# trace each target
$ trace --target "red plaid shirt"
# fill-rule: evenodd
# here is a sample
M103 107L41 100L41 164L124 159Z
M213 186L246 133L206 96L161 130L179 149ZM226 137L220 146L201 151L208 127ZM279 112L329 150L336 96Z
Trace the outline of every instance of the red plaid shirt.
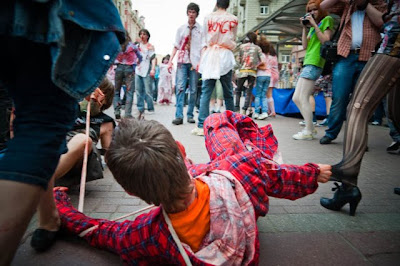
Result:
M187 159L187 164L191 173L196 176L202 173L216 169L229 171L238 179L249 196L255 210L256 216L264 216L268 211L268 195L294 200L314 192L318 186L316 180L320 170L316 164L307 164L303 166L285 165L279 165L273 161L273 156L277 150L277 141L270 126L260 128L248 117L228 111L222 114L214 114L205 121L204 128L206 135L206 146L212 161L211 163L198 165L192 164ZM168 229L165 221L159 208L139 216L133 221L115 222L102 219L93 219L84 215L72 207L67 195L63 192L58 191L54 194L62 223L62 227L75 234L79 234L83 231L98 224L98 228L85 235L85 239L93 246L108 249L120 255L125 263L134 265L138 264L143 265L171 264L184 265L183 259ZM258 264L259 252L259 242L258 237L254 243L256 251L250 264ZM191 261L195 265L208 265L198 259L194 254L187 252Z
M349 3L353 0L340 0L339 2L329 9L329 12L341 16L341 26L344 22L344 25L338 43L338 55L345 57L349 55L351 47L352 41L352 35L351 16L357 9L355 3L351 4ZM380 29L378 28L372 23L367 14L366 14L364 19L363 26L363 38L359 57L359 61L368 61L371 56L371 54L375 49L381 38L379 33ZM369 3L373 5L378 11L385 12L386 10L386 5L384 0L370 0Z

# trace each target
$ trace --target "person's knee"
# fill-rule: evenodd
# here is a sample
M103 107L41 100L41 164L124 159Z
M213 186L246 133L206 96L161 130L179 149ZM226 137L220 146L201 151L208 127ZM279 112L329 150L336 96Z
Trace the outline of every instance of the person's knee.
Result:
M69 141L68 146L69 151L83 154L86 144L86 141L88 141L89 151L91 151L93 142L91 138L90 137L87 139L86 135L82 133L78 133L80 134L77 134Z

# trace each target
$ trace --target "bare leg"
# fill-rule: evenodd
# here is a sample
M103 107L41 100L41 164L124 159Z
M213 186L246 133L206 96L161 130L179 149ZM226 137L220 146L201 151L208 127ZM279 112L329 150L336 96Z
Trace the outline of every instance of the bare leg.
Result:
M35 211L41 195L44 192L42 187L16 182L4 180L0 180L0 246L1 253L0 258L0 265L9 265L24 233ZM18 205L14 203L18 201Z
M329 115L331 105L332 101L332 98L330 97L325 97L326 110L326 114Z
M268 110L270 111L269 115L273 117L277 116L276 115L274 103L274 100L272 96L273 87L269 87L267 91L267 96Z
M400 73L400 61L398 58L377 54L366 65L356 85L352 99L348 107L347 121L345 131L343 154L343 158L340 163L332 167L333 177L346 183L356 185L362 159L366 149L367 143L367 132L368 120L377 106L386 94L399 83Z
M39 219L39 228L45 229L49 231L58 231L60 223L58 212L54 202L53 193L53 189L55 180L63 176L71 169L80 161L82 160L85 146L86 138L85 134L76 134L68 143L68 152L60 157L59 163L46 191L42 196L39 203L38 207ZM89 138L89 153L92 147L92 142Z
M312 134L314 128L312 116L312 106L310 103L310 97L314 91L314 87L315 81L307 79L301 78L300 78L296 87L295 94L294 92L293 100L299 108L302 115L306 123L305 131L310 134Z

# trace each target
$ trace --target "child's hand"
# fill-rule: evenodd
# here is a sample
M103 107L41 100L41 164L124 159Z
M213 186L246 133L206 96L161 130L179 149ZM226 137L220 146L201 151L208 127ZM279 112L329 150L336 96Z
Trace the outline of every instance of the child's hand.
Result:
M68 191L68 188L64 187L54 187L53 190L54 199L57 207L66 206L72 206L70 199L67 194L66 191Z
M104 93L98 88L96 88L96 90L92 93L90 98L96 102L100 103L101 104L105 97Z
M85 99L89 102L90 100L94 100L96 102L100 103L104 100L105 96L103 92L99 89L101 88L96 88L94 92L91 94L85 97Z
M328 182L332 174L331 169L332 168L331 165L322 164L318 164L318 165L320 169L320 173L317 178L317 181L321 183L325 183Z

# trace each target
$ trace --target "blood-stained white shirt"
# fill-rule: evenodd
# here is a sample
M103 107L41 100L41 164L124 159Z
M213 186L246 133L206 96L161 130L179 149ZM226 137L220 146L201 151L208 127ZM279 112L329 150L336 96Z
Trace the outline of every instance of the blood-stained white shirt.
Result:
M203 33L207 47L201 58L199 70L202 75L202 80L213 79L218 79L232 70L235 64L235 59L232 51L236 46L236 38L238 21L237 17L227 12L214 12L205 17L203 28Z
M139 43L138 48L142 56L142 62L137 66L135 71L136 75L138 75L142 77L147 77L151 69L151 58L155 55L155 51L154 46L149 43L145 44L141 43Z
M192 30L191 34L191 38L189 38L190 28L189 24L187 23L179 27L176 33L176 36L174 46L177 50L177 63L191 63L195 69L198 65L200 60L201 49L205 46L203 35L203 30L200 24L196 22ZM190 42L190 51L189 48L189 40Z

